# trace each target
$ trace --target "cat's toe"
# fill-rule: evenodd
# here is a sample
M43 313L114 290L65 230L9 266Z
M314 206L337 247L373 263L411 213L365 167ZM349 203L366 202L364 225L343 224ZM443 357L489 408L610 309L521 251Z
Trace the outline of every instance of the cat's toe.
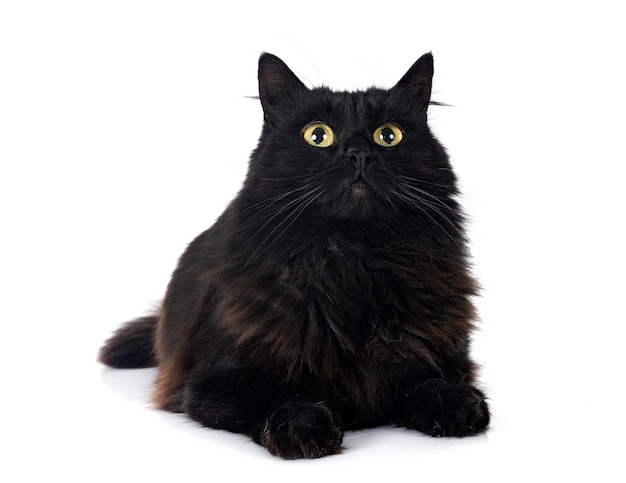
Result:
M261 444L267 448L272 454L287 459L316 458L341 452L343 433L336 424L329 409L322 404L317 404L302 402L293 402L276 409L266 422L259 438Z
M485 430L489 424L490 418L489 409L483 393L474 387L468 386L443 385L438 386L434 385L423 391L419 391L419 397L416 401L408 426L435 437L462 437L476 434Z

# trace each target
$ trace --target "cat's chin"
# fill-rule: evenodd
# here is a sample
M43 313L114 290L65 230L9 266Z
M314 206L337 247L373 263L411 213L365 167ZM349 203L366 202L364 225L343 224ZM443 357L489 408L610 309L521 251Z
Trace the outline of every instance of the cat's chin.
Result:
M366 182L362 180L354 181L349 188L350 194L353 198L358 199L368 196L371 189Z
M364 180L358 180L344 185L342 195L342 206L340 212L340 217L345 219L362 220L369 218L373 215L374 209L373 191L371 186Z

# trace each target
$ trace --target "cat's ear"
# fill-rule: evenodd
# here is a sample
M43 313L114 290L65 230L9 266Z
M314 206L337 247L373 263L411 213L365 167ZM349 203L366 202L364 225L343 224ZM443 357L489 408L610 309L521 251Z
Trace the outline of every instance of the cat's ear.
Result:
M420 106L427 108L430 101L432 86L432 80L434 69L433 57L431 53L427 53L420 57L411 67L396 85L394 89L405 91L419 102Z
M260 98L266 118L271 116L277 106L285 100L290 98L293 94L303 90L308 90L305 86L283 61L274 55L265 52L260 58L258 75L259 81L259 94Z

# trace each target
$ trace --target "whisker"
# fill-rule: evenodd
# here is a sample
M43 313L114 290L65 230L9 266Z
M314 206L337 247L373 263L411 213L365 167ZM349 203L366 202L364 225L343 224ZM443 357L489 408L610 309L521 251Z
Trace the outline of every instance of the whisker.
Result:
M449 185L445 185L432 182L423 180L418 178L411 177L404 175L399 175L399 177L408 181L411 181L423 184L425 184L439 187L444 188L448 190L452 189L453 187Z
M449 219L441 210L445 211L452 215L457 222L460 221L459 213L439 198L427 192L411 186L400 183L398 186L403 192L429 207L443 218L452 224L452 223ZM423 198L420 194L426 195L433 199L436 204Z
M407 204L419 210L423 213L445 233L455 245L459 246L455 238L421 205L424 204L424 200L395 190L396 189L391 188L390 191L401 200ZM455 225L451 224L453 228L457 228ZM447 221L451 223L450 220Z
M299 179L305 178L309 178L312 176L308 174L304 174L302 175L293 176L287 177L267 178L259 178L259 180L264 181L285 181Z
M251 213L242 222L242 226L255 225L264 224L258 228L255 235L259 232L277 216L289 208L293 203L297 203L300 199L306 197L310 192L305 193L289 201L284 199L294 194L306 189L310 189L314 184L313 182L277 196L262 201L254 205L242 210L242 214L247 211ZM275 205L284 200L288 202L276 211ZM252 211L255 207L256 209Z
M389 195L385 194L385 197L388 202L393 208L396 212L400 213L400 212L396 206L393 202Z
M318 198L323 194L323 187L317 186L292 200L270 216L264 217L269 219L262 225L242 248L243 249L256 238L257 235L277 217L289 209L289 212L265 237L258 245L248 259L245 265L246 266L259 254L265 251L277 241L306 209ZM267 243L280 228L287 222L289 222L274 238L268 245Z
M314 183L309 183L304 185L287 192L268 198L262 200L246 208L241 211L243 213L250 211L256 208L260 209L255 213L257 214L263 211L271 206L277 202L289 196L294 193L307 189L314 185Z
M282 213L289 209L293 205L299 202L307 197L320 188L317 187L293 199L276 211L269 214L262 218L255 220L255 222L260 223L265 221L262 226L260 226L248 242L248 243L270 223L274 219Z
M322 191L311 197L311 199L307 201L304 201L289 214L277 227L278 228L287 220L293 216L293 218L274 239L269 245L267 245L266 249L272 246L293 224L311 204L317 200L324 193Z

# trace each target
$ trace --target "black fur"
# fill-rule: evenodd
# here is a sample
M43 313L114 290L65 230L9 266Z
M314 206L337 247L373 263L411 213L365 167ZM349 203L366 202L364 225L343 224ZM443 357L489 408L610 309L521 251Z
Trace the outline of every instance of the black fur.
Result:
M101 349L99 358L101 362L112 367L119 368L143 368L155 366L156 364L153 341L158 317L154 316L148 316L137 319L131 324L127 324L120 328L111 339L109 339Z
M286 458L313 458L339 452L345 429L390 424L407 427L435 436L464 436L484 431L490 420L484 394L474 386L475 369L468 352L475 315L472 300L477 287L469 272L462 214L456 200L456 180L444 150L426 124L433 69L432 55L423 55L393 88L348 93L306 88L279 58L265 53L259 63L260 98L264 111L264 126L258 146L251 157L248 174L240 193L214 225L190 244L172 277L159 314L127 324L101 350L101 361L114 367L142 366L158 361L159 373L154 401L160 408L187 413L204 425L247 434L273 454ZM304 140L307 126L321 122L333 129L335 141L326 148ZM389 122L400 129L386 140L403 138L394 146L376 144L372 133ZM153 346L155 360L146 349Z

